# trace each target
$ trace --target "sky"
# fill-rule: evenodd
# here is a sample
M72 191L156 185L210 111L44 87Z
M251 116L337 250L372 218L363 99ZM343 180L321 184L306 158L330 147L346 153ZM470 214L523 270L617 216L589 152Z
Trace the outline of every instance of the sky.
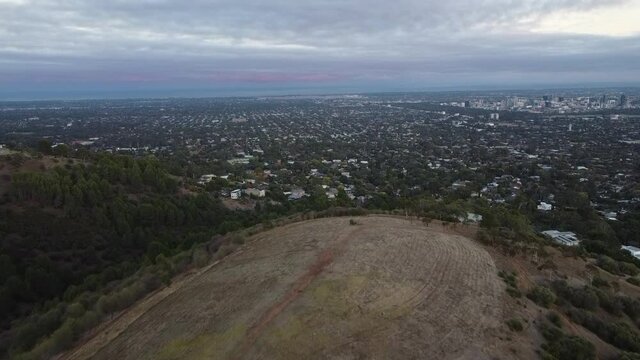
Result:
M638 86L640 80L640 0L312 0L0 0L0 99L70 98L278 94L400 91L585 86Z

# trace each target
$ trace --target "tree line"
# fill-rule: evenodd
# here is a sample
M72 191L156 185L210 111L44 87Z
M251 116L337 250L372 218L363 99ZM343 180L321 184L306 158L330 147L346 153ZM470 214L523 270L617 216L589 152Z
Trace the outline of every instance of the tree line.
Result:
M260 222L253 213L227 210L217 199L206 193L184 193L179 191L180 181L166 172L160 162L153 158L136 158L106 154L98 154L86 161L77 161L45 171L20 172L12 174L11 187L0 203L0 325L5 334L0 341L0 353L29 349L47 332L14 333L16 322L30 314L46 312L58 302L73 303L77 296L88 291L100 291L116 280L129 276L146 264L154 265L163 259L210 240L214 235L225 233Z

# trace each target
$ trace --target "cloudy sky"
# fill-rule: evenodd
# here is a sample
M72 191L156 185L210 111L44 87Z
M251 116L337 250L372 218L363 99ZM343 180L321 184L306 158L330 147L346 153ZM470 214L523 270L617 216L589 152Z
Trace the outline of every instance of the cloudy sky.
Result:
M640 78L640 0L214 0L0 0L0 99L115 96L188 96L268 93L343 92L491 88L551 87L581 85L639 85Z

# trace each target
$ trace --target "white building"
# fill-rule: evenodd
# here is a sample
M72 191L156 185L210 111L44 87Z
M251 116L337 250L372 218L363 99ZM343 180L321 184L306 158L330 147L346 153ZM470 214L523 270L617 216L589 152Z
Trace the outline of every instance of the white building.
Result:
M334 199L337 197L338 193L338 189L334 188L329 188L325 193L328 199Z
M640 248L633 246L628 246L624 245L620 247L622 248L620 249L625 250L631 253L631 255L632 255L637 258L640 259Z
M541 203L537 206L537 210L544 211L550 211L554 208L553 207L552 205L545 202L539 202Z
M210 182L215 178L217 177L216 175L212 174L206 174L201 176L198 182L199 184L203 185Z
M579 245L580 241L578 239L576 234L572 232L563 232L555 230L548 230L541 233L549 237L554 241L562 245L569 246L575 246Z
M244 165L249 164L250 161L253 157L249 155L244 156L246 157L239 158L235 158L227 160L228 163L232 165Z
M261 198L266 196L266 191L262 189L252 188L250 188L245 190L245 193L250 196L253 196Z
M458 220L463 223L480 223L483 219L482 215L477 214L473 213L467 212L466 217L461 215L462 216L458 216Z
M231 199L235 200L240 199L242 195L242 191L240 189L236 189L236 190L231 191L230 195Z
M299 188L295 188L297 189L292 189L292 191L288 193L285 193L285 195L288 195L288 199L291 200L297 200L305 196L306 194L304 190Z

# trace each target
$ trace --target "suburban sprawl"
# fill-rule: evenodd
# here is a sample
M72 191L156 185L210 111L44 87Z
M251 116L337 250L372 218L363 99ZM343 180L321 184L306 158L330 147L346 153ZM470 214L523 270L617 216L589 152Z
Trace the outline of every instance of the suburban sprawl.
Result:
M252 209L257 205L296 207L295 202L303 200L319 208L331 203L395 209L403 201L424 197L437 201L447 196L462 200L477 199L489 204L509 204L517 206L540 224L540 231L562 243L577 244L555 235L560 230L571 230L584 236L586 231L559 219L553 214L592 209L608 222L615 222L639 206L640 95L610 90L583 91L578 92L542 93L480 93L394 94L259 98L148 100L6 103L0 106L0 142L5 149L35 145L38 141L50 143L53 153L66 153L70 151L103 152L141 156L153 155L165 161L171 173L185 177L191 190L209 192L233 208ZM465 221L477 221L481 218L464 215Z
M373 216L368 220L326 220L325 226L345 238L355 229L372 229L359 245L384 232L384 224L407 229L412 245L426 251L418 237L432 238L449 253L474 254L475 259L498 259L491 271L479 260L474 266L496 278L478 283L476 291L490 291L490 299L500 298L497 289L504 285L522 319L534 318L521 298L521 291L542 308L550 307L549 296L580 298L581 286L563 283L560 274L574 272L592 279L601 269L631 284L639 284L640 252L640 93L637 88L580 90L366 94L227 98L0 102L0 263L1 355L27 359L45 358L78 344L84 333L156 290L169 285L180 274L226 256L246 242L240 231L275 229L292 242L273 245L288 254L300 235L290 228L276 229L290 219L304 220L338 215ZM583 311L570 319L594 332L589 339L602 353L617 355L620 350L640 352L640 335L626 343L618 343L621 330L599 326ZM560 328L546 327L528 351L546 341L546 352L561 360L563 346L576 346L594 355L593 345L564 336ZM458 234L479 241L451 250L445 238ZM570 313L581 306L558 301L556 311ZM251 250L262 260L271 249L262 243ZM384 240L378 254L401 254ZM640 310L640 302L625 296L623 303ZM613 283L597 275L592 286ZM515 271L532 276L518 281ZM511 322L509 332L524 325ZM319 223L310 223L303 228L316 229ZM329 234L322 244L334 244ZM465 259L454 257L461 269Z

